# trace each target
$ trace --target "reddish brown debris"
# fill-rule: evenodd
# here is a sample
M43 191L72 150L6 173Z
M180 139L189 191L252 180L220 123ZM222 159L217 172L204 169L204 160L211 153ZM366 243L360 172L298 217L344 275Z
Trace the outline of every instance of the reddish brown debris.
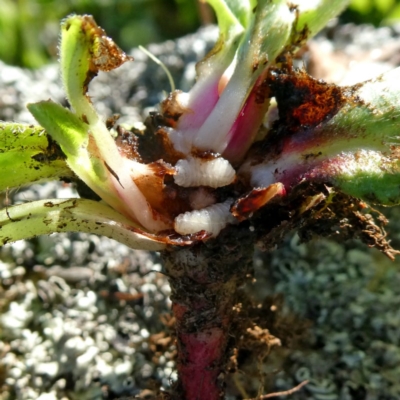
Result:
M161 108L163 116L166 120L168 126L175 127L176 123L179 119L181 115L189 111L187 108L183 107L179 101L178 102L177 96L183 92L179 90L177 90L169 94L168 98L164 100L161 104Z
M185 155L176 150L175 149L169 138L168 133L165 127L168 126L167 121L164 117L159 114L152 114L145 120L146 129L145 134L138 136L139 144L139 151L144 163L150 163L162 159L166 162L175 165L179 159L185 158Z
M237 200L231 209L232 214L240 221L242 221L250 217L252 213L257 211L271 200L277 196L281 196L285 194L285 189L283 184L279 183L276 183L271 185L266 188L254 188L251 192Z
M138 137L133 133L124 129L124 128L118 125L117 130L116 144L120 153L125 157L132 160L141 161L140 155L138 151Z
M82 31L87 32L94 42L94 48L91 61L93 65L92 71L96 72L100 70L107 72L119 67L121 65L127 61L134 60L131 56L126 55L113 41L111 38L107 37L106 32L100 27L96 23L90 15L83 16Z
M87 93L89 84L99 71L103 71L107 72L117 68L125 62L133 60L133 58L125 53L115 44L111 38L107 37L105 31L97 25L92 16L88 15L84 15L82 18L82 30L92 42L91 51L91 56L89 60L90 64L85 81L83 85L83 94Z
M268 78L271 94L276 97L279 109L280 122L284 123L285 127L291 130L296 130L301 126L315 126L336 114L337 110L346 102L345 89L332 84L328 84L321 80L315 80L303 70L298 70L272 69Z
M113 300L131 302L137 303L143 299L143 294L141 293L134 294L130 293L121 292L117 291L113 291L101 290L99 293L101 297L111 300Z

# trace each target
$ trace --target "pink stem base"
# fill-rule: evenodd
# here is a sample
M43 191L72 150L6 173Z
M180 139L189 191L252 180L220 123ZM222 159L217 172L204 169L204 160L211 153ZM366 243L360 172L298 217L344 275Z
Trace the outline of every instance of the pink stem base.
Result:
M198 332L190 333L178 332L178 349L179 354L178 371L183 391L185 394L185 399L202 400L211 400L220 399L224 393L221 372L224 366L226 348L227 346L227 330L215 327ZM175 305L174 311L181 306Z

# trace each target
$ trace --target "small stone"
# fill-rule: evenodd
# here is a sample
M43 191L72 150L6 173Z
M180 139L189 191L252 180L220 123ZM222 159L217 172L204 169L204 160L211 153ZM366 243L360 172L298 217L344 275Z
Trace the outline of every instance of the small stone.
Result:
M38 400L57 400L57 397L55 393L53 392L49 392L51 393L44 393L40 395L37 399Z
M20 266L19 266L15 268L14 268L12 272L12 276L15 277L21 277L25 275L26 273L26 269L24 267Z
M77 307L83 310L89 309L90 307L95 305L97 298L96 294L92 291L88 291L86 294L86 296L79 298L77 302Z
M140 372L140 374L141 378L146 379L151 377L153 373L153 369L154 370L152 365L148 363L146 363L141 367Z
M132 370L132 363L129 361L125 361L118 364L114 367L114 371L116 375L127 375L131 374Z
M18 368L14 367L9 370L9 376L15 379L17 379L21 377L22 375L22 370Z
M45 375L51 378L53 378L58 374L59 370L59 364L56 362L49 362L45 363L40 363L35 366L35 373L39 375Z
M76 361L77 367L82 368L86 368L92 361L97 354L98 354L99 350L96 346L92 346L83 354L78 357L77 357Z

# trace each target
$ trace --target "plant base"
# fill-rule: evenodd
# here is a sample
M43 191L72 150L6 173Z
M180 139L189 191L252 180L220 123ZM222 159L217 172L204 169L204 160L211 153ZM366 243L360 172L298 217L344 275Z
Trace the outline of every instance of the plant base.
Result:
M232 348L230 330L233 314L233 308L237 301L237 290L251 274L253 249L251 235L247 229L233 228L218 238L186 249L174 248L164 251L165 269L170 281L172 292L171 296L173 313L176 320L176 331L178 355L177 365L178 373L178 384L173 397L182 400L215 400L223 398L226 366Z

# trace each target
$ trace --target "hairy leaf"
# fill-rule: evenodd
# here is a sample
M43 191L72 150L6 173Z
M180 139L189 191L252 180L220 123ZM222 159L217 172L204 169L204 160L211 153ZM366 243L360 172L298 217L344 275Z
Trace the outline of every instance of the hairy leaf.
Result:
M166 245L152 236L145 236L138 226L105 204L90 200L82 199L46 199L13 206L0 211L0 245L19 240L56 232L72 232L70 231L93 233L109 237L134 248L156 251L163 249Z
M22 124L0 122L0 191L37 182L46 181L63 178L73 178L75 175L65 162L65 157L61 150L42 127Z

